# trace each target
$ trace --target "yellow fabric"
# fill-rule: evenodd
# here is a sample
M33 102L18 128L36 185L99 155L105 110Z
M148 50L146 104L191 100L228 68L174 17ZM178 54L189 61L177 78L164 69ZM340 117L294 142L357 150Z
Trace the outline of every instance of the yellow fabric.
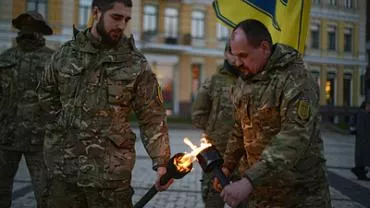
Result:
M274 43L278 42L292 46L302 53L304 50L308 29L310 8L311 8L311 0L213 0L213 6L219 21L231 28L235 27L240 21L247 19L256 19L264 23L270 31Z
M87 23L87 28L91 28L93 24L94 20L94 18L92 14L92 12L90 12L89 17Z

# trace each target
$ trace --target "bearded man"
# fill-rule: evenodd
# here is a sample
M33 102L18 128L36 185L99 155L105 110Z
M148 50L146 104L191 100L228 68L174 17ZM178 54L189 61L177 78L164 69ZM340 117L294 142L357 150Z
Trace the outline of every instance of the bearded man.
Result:
M131 208L133 191L130 186L132 170L135 162L135 135L131 129L128 121L131 111L135 112L139 123L143 142L146 149L153 162L153 170L157 171L159 179L166 171L165 166L170 156L170 150L165 111L159 85L156 78L144 56L135 47L133 37L126 37L123 33L131 18L132 0L93 0L92 5L92 13L95 19L92 27L82 31L75 31L74 39L66 43L55 54L45 69L42 81L38 90L39 97L44 110L50 121L46 129L46 136L44 146L45 159L51 178L48 207L110 207ZM157 179L157 189L161 191L167 189L173 180L161 187Z

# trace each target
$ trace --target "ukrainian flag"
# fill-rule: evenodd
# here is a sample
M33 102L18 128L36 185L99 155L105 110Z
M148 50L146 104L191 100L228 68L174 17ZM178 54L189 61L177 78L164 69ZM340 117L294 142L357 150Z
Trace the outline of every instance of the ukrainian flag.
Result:
M247 19L256 19L264 23L270 31L274 43L277 42L286 44L291 46L303 53L308 30L310 7L311 9L311 0L214 0L213 5L216 15L221 22L232 28L233 28L241 21Z

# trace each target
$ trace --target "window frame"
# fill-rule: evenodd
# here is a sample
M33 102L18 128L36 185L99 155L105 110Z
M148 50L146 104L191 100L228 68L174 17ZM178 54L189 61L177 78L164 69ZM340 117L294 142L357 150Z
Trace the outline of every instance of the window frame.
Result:
M318 24L312 24L310 30L310 38L311 36L310 41L311 41L310 44L310 48L316 50L320 49L320 25ZM313 37L316 37L316 36L313 35L313 33L317 33L317 38L317 39Z
M217 40L222 41L227 41L229 37L229 33L230 33L227 27L223 26L222 24L218 22L216 25L216 34Z
M171 7L166 7L164 13L164 21L165 27L164 34L165 38L176 38L177 40L179 33L179 11L177 8ZM166 15L167 11L176 11L175 14L167 14ZM170 27L170 25L172 22L174 25L174 27ZM167 23L171 23L169 24Z
M42 15L45 20L49 19L48 18L48 1L46 0L27 0L26 3L26 10L31 11L36 11ZM44 4L45 8L43 9L45 9L42 13L40 10L40 4ZM29 8L29 4L32 4L33 3L35 8L33 9L31 9Z
M150 4L145 4L143 8L143 32L146 34L156 34L158 31L158 6L154 4L152 4L148 3ZM154 12L153 13L149 12L146 11L146 8L154 8ZM154 23L154 26L151 25L151 23ZM145 22L148 20L148 23Z
M90 1L89 0L79 0L78 10L79 14L79 16L78 23L79 27L86 27L88 23L89 19L89 14L90 16L91 10L92 0L90 2L90 4L81 3L84 2ZM84 14L82 15L81 16L82 11L81 13L82 9ZM83 19L84 22L80 21Z
M348 90L348 89L345 89L345 82L348 81L349 81L349 96L348 94L349 97L348 102L349 102L347 106L347 107L352 106L352 102L353 86L353 74L349 72L345 72L343 76L343 105L345 105L345 101L346 97L345 98L346 90Z
M337 46L338 42L337 35L337 26L333 25L329 25L327 33L328 42L327 49L330 51L336 51L338 47ZM334 37L334 44L332 44L331 37L332 33ZM330 47L332 46L334 45L334 47Z
M344 4L345 8L352 9L354 5L354 4L353 0L343 0L345 1Z
M343 45L344 43L344 49L343 47L344 52L349 53L353 52L353 28L349 27L346 27L344 30L344 37L343 41L344 39ZM348 45L347 39L348 35L350 37L349 48L347 47Z
M191 16L191 37L194 39L204 39L205 37L206 30L205 27L205 22L206 14L204 11L200 10L193 10ZM203 17L195 17L199 14L199 15Z

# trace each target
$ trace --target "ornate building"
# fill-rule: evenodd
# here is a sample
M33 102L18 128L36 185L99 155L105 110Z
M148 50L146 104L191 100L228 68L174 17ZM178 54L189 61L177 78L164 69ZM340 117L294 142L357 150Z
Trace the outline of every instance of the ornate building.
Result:
M189 116L192 102L202 81L217 71L217 67L223 63L223 50L230 31L218 23L211 4L212 0L134 0L133 16L128 33L133 33L138 48L143 51L156 74L163 89L163 94L169 115L178 115ZM343 106L358 106L364 98L364 85L366 65L365 39L366 17L366 1L360 0L313 0L311 12L311 20L304 59L321 87L321 97L320 101L322 105ZM11 46L16 34L10 23L12 19L25 10L37 10L45 16L55 31L55 35L47 38L49 47L57 48L61 44L72 37L72 25L82 29L86 25L90 9L91 0L1 0L0 5L0 51Z

